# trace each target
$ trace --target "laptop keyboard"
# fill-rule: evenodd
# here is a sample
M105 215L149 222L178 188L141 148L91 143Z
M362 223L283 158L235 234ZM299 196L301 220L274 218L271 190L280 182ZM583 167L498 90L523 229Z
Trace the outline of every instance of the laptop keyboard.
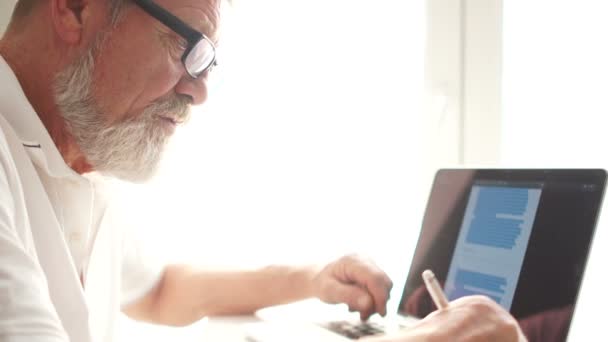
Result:
M322 325L327 329L351 339L358 339L362 337L367 336L381 334L386 333L383 325L378 323L372 322L358 322L340 321L336 321Z

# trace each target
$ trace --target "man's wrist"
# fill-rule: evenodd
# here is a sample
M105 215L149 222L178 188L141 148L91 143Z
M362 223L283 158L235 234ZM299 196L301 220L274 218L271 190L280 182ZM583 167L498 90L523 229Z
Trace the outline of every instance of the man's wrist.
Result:
M322 268L315 265L297 266L288 267L285 273L287 285L290 295L289 301L300 300L306 299L318 296L318 292L316 279Z

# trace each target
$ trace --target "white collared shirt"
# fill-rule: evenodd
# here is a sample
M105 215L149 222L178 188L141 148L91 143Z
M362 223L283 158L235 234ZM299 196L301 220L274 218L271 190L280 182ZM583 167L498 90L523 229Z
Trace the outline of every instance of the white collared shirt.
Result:
M67 166L48 133L24 94L16 77L0 55L0 341L70 341L75 342L112 341L114 324L121 306L142 296L154 286L160 278L162 271L161 264L146 263L141 252L129 237L129 225L116 207L109 206L102 177L97 175L81 176Z

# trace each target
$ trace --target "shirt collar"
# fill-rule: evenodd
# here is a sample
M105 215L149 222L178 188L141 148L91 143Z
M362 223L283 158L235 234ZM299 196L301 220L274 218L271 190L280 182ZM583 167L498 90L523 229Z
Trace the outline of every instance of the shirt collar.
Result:
M40 119L26 97L16 76L2 56L0 56L0 114L5 118L15 131L17 135L28 152L33 162L51 176L60 178L65 177L82 177L67 165Z

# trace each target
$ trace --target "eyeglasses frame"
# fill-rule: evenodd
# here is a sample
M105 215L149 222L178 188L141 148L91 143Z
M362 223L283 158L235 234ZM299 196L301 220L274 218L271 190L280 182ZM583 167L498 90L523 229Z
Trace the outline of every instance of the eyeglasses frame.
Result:
M196 30L186 23L168 11L151 0L131 0L146 12L183 38L187 41L188 45L181 58L182 63L189 76L196 79L217 64L216 55L216 48L212 41L204 34ZM207 41L212 48L214 53L212 62L203 70L197 74L192 74L188 69L186 63L186 59L195 46L203 39Z

